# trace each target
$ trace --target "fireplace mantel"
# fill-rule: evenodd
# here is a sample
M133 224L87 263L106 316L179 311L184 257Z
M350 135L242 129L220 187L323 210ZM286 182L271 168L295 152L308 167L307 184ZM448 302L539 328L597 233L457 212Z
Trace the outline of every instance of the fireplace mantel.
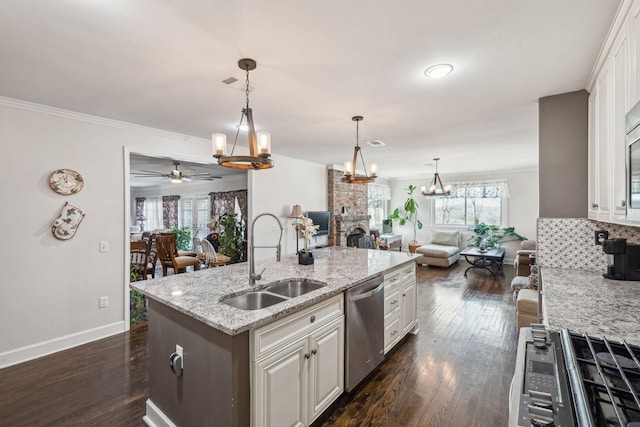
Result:
M335 215L335 218L336 222L347 222L362 221L366 221L370 220L369 215Z

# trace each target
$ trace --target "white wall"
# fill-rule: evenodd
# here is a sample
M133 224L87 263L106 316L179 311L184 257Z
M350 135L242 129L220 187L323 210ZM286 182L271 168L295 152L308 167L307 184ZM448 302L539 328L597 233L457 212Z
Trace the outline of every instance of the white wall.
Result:
M128 275L125 271L130 206L126 152L172 157L190 161L211 161L210 143L202 139L65 111L0 97L0 195L4 201L1 217L4 228L4 243L0 249L6 272L2 280L2 297L0 301L0 368L128 329ZM257 212L273 212L284 218L294 202L310 209L326 209L326 172L324 167L307 162L275 156L277 166L272 170L249 173L250 208ZM52 236L51 226L66 201L84 210L86 215L74 239L63 241ZM82 174L85 181L84 189L76 195L64 196L55 193L49 188L48 179L53 170L70 167ZM109 297L108 308L97 308L100 296ZM108 241L109 252L98 252L100 241ZM252 186L258 193L251 201ZM290 233L288 244L296 246ZM289 245L285 253L293 253Z
M507 220L505 226L514 227L517 233L531 239L536 239L536 221L538 217L538 172L536 168L531 170L495 172L488 174L440 175L444 184L457 181L470 181L476 179L506 179L509 187L510 196L507 200ZM444 227L432 225L432 200L420 194L419 190L421 185L427 185L429 180L433 179L433 175L429 176L421 176L413 179L391 180L392 193L391 212L398 207L402 208L408 196L405 190L411 183L419 188L413 192L419 206L418 218L423 224L423 229L417 231L417 240L424 244L427 240L429 229ZM394 222L393 227L394 233L403 234L403 245L406 249L407 243L413 236L413 227L409 224L402 227ZM513 243L507 243L506 259L512 260L519 244Z
M294 220L289 218L293 205L300 204L303 211L328 210L328 181L327 167L319 164L300 160L291 161L290 158L274 155L275 168L257 172L250 172L249 181L249 191L252 196L253 206L250 206L249 217L254 218L258 215L266 212L275 214L279 219L284 229L282 240L282 250L283 256L296 254L295 231L293 225ZM279 231L278 227L272 218L262 217L255 222L255 245L273 245L278 242ZM275 259L275 249L256 249L256 260ZM327 245L327 236L320 236L312 240L311 245ZM303 240L299 239L299 244L302 249Z

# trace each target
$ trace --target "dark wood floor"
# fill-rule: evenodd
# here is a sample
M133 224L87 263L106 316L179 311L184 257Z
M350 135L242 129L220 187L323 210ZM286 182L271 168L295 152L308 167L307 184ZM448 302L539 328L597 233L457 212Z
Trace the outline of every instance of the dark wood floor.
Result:
M315 424L319 426L475 426L482 427L505 426L508 412L507 397L515 360L516 342L514 305L509 286L514 271L508 265L496 281L486 271L470 272L467 280L463 276L465 265L462 261L447 271L436 268L418 268L419 334L410 336L389 354L367 383L353 393L338 400L330 412ZM144 404L148 394L147 353L146 342L147 328L144 323L133 327L132 331L25 363L0 370L0 426L143 426Z

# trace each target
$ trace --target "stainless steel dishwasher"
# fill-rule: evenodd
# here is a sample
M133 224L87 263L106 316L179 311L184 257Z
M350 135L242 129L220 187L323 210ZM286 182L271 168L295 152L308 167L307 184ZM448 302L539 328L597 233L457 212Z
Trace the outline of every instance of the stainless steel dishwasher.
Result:
M384 284L383 277L379 276L352 288L346 291L346 354L345 385L347 391L351 391L380 363L384 360Z

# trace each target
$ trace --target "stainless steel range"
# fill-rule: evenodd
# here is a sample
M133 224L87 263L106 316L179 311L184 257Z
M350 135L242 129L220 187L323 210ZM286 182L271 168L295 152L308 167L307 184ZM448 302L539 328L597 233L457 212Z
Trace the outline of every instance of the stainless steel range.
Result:
M559 332L547 331L544 326L531 324L531 328L523 328L520 333L515 374L511 386L509 427L552 426L608 427L613 426L640 427L640 347L628 344L624 341L610 341L605 338L596 338L563 329Z

